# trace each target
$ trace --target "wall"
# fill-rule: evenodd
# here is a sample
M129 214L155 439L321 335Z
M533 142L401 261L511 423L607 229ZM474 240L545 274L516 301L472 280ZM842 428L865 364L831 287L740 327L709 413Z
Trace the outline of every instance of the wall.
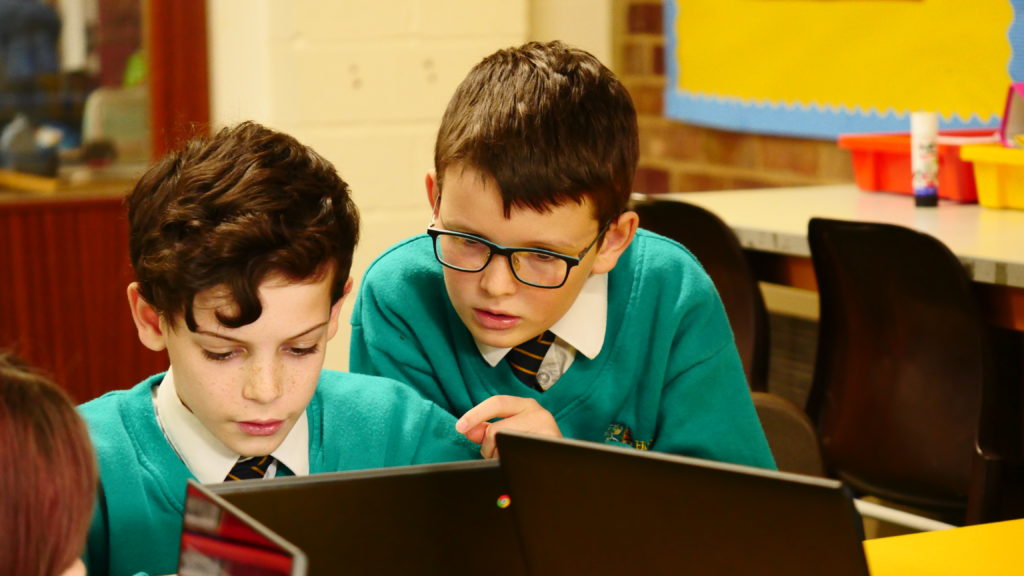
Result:
M249 118L290 133L331 160L351 186L363 219L363 232L352 271L357 282L373 257L395 242L425 229L430 217L422 181L427 170L432 169L434 136L448 99L472 65L491 52L532 39L562 38L609 59L611 52L611 0L401 0L390 2L291 0L208 0L212 122L217 127ZM343 327L328 348L327 367L341 370L347 367L351 297L343 310Z
M588 51L608 66L614 69L615 60L613 39L615 23L614 19L613 0L530 0L529 39L541 41L559 40Z
M853 181L853 174L848 152L840 149L833 142L737 133L690 125L667 119L663 115L664 65L663 0L616 0L614 5L616 26L614 51L620 77L633 96L638 109L641 138L641 160L635 186L636 190L649 193L807 185Z

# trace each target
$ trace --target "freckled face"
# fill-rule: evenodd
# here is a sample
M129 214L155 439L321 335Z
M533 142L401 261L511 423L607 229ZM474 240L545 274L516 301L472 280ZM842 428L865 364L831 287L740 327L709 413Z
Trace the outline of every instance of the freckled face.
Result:
M174 372L176 390L181 400L214 436L230 449L244 456L264 455L273 452L289 433L314 394L324 361L326 344L335 335L342 299L332 306L330 301L331 273L318 281L295 284L280 278L267 279L258 289L263 312L255 322L238 328L226 328L215 317L216 310L232 313L235 306L223 290L215 288L197 294L194 303L197 332L190 332L179 316L169 326L166 318L160 318L165 342Z
M494 256L483 272L471 273L444 268L445 283L449 296L458 315L477 341L496 347L511 347L540 334L552 326L569 310L592 271L599 250L596 245L570 273L564 286L554 289L539 288L520 283L513 275L506 257ZM479 171L457 165L445 171L444 185L435 219L440 228L476 235L504 246L540 248L575 256L589 245L600 231L590 201L554 206L548 213L513 207L509 218L505 217L500 191L493 178L483 178Z

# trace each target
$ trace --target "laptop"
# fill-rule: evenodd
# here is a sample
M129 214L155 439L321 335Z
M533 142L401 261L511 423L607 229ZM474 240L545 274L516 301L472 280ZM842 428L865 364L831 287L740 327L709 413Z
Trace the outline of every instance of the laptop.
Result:
M186 504L179 557L178 576L306 576L307 560L305 554L291 543L286 541L250 516L194 480L189 480L187 487Z
M305 572L291 572L293 576L307 576L362 574L409 574L522 576L526 573L505 481L497 461L470 461L430 465L423 465L207 485L200 488L215 497L211 501L275 535L282 548L297 557L291 547L301 552Z
M497 445L513 502L528 572L533 576L580 574L621 576L625 574L787 575L867 576L868 570L862 546L861 519L839 481L586 442L502 432L497 437Z

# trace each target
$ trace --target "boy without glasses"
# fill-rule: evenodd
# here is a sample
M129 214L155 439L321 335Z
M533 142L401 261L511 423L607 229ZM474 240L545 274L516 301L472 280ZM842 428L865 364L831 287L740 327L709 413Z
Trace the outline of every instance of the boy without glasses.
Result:
M427 233L402 242L379 257L368 270L353 313L351 370L404 380L459 418L458 427L492 456L496 431L515 428L766 467L774 464L754 409L724 309L711 281L690 253L669 239L638 229L638 216L627 208L638 155L637 120L630 96L613 74L591 55L556 42L501 50L480 62L457 89L443 117L435 148L435 170L426 177L426 192L434 214Z
M455 418L405 386L391 380L322 370L325 347L337 330L339 311L352 283L349 273L358 233L358 217L347 186L330 163L294 139L250 122L220 131L213 139L195 141L159 162L143 176L127 199L131 258L138 279L128 287L128 298L141 342L153 350L167 350L172 367L128 390L109 393L82 406L98 454L101 487L86 554L90 575L175 572L187 480L194 477L203 483L478 458L476 447L455 431Z

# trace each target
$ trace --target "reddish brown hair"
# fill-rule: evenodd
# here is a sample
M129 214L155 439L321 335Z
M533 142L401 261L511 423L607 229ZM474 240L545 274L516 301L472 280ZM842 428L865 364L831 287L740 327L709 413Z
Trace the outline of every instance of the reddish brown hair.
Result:
M0 573L21 576L53 576L68 568L83 552L96 495L97 469L87 430L67 394L42 375L11 354L0 351L0 532L3 542L0 546Z
M221 324L235 328L255 322L263 312L257 289L268 276L278 274L296 282L321 279L323 274L332 274L332 304L341 298L350 271L353 252L358 239L359 217L348 188L331 163L292 137L251 122L220 130L213 138L192 140L181 151L168 155L146 172L126 199L130 231L130 254L142 297L160 313L171 318L182 312L188 329L196 330L192 307L195 294L211 288L225 285L238 308L235 317L216 313Z
M548 43L531 42L519 47L500 50L477 64L458 87L443 117L435 145L435 170L442 193L445 169L458 165L474 168L495 179L503 198L506 218L514 205L542 212L555 206L589 197L601 224L621 214L628 204L639 155L637 118L631 97L612 72L591 54L556 41Z

